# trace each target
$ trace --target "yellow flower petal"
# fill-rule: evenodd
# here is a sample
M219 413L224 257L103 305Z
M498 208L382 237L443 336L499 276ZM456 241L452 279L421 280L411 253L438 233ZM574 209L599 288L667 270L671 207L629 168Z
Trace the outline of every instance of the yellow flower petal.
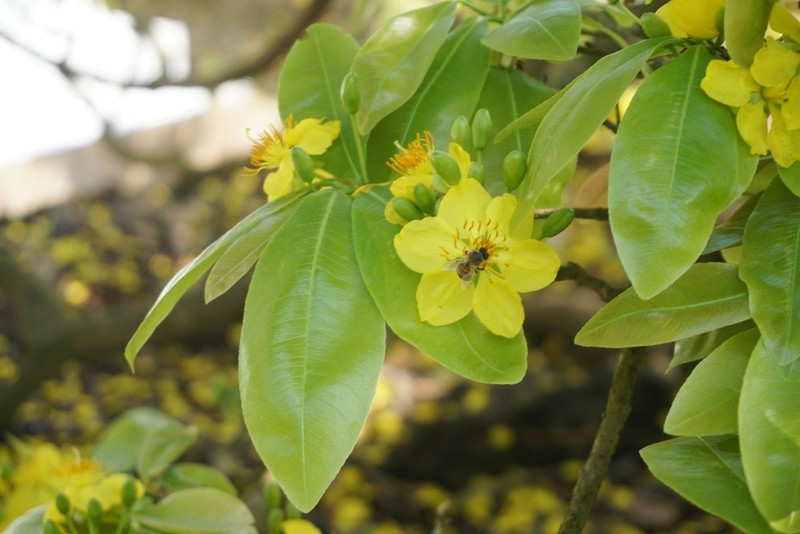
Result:
M779 87L787 85L794 76L797 68L800 64L800 55L781 44L771 37L767 37L766 45L756 52L750 71L755 81L765 87Z
M789 86L786 93L786 101L782 104L781 113L788 129L795 130L800 128L800 76L796 76L792 81Z
M442 268L450 262L463 254L456 239L456 232L452 227L439 217L426 217L426 218L409 222L394 238L394 247L402 262L413 271L420 273Z
M707 67L705 76L701 81L700 86L710 98L727 105L735 107L739 107L749 102L752 92L760 91L760 87L756 84L748 70L741 67L732 61L712 60Z
M405 225L408 221L399 215L394 208L393 202L387 202L385 206L384 212L384 216L388 222L397 225Z
M309 155L319 155L324 153L331 145L334 139L338 137L340 130L340 121L323 122L321 119L309 118L301 121L294 127L287 127L284 136L285 143L290 147L298 146L306 151Z
M777 32L789 36L796 41L800 41L800 21L779 1L774 4L770 17L769 24L772 29Z
M321 531L312 523L306 520L300 519L292 519L281 522L281 526L283 534L321 534Z
M517 292L525 292L538 290L550 284L554 281L561 263L558 255L553 248L546 244L537 240L527 239L512 242L507 249L497 254L496 259L503 277Z
M419 315L421 320L436 326L450 324L459 320L468 314L472 308L474 288L471 284L465 288L461 280L455 272L451 271L436 270L424 273L417 288L416 295Z
M763 155L767 153L768 146L767 141L767 118L764 108L763 101L759 101L754 104L746 104L740 107L736 117L736 123L740 134L745 141L751 148L751 154Z
M449 155L453 157L458 164L461 174L461 179L467 178L469 169L472 163L469 153L456 143L450 143L449 148Z
M474 311L479 320L494 334L510 338L516 336L521 330L524 319L524 311L519 294L509 283L502 279L484 272L479 278L473 300Z
M768 142L770 150L775 161L778 165L785 168L789 167L800 159L800 130L788 130L784 121L780 113L773 109L772 118L768 136Z
M294 191L299 189L301 185L296 183L293 165L291 161L287 164L282 165L277 170L267 175L264 182L263 189L268 196L271 202Z
M508 235L510 222L517 205L517 198L508 193L506 193L501 196L492 198L487 207L485 215L487 220L497 224L499 229L502 234Z
M399 177L393 181L390 187L390 191L394 197L401 197L410 199L414 199L413 191L414 187L419 184L424 184L427 188L432 186L433 173L429 174L405 175Z
M453 228L462 229L466 221L479 221L484 220L486 209L492 198L479 182L470 178L464 178L446 193L440 204L437 215L450 224Z
M724 5L724 0L672 0L656 11L657 15L667 23L673 35L680 37L686 37L690 36L705 39L716 37L719 32L717 28L717 14Z

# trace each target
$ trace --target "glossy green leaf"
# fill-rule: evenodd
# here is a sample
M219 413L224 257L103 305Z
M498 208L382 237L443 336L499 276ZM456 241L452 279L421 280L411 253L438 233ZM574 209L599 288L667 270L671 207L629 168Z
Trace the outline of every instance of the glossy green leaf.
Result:
M664 431L669 434L681 436L707 436L733 433L737 431L737 419L738 403L745 370L751 354L761 335L756 327L738 334L723 343L703 360L691 373L678 392L667 415L664 425Z
M743 238L745 226L745 221L733 221L716 227L711 233L705 247L700 255L708 254L741 245Z
M251 213L208 247L196 258L175 274L162 291L125 348L125 356L129 364L133 368L135 358L138 352L154 331L159 324L163 321L186 291L213 265L229 246L275 212L294 202L307 192L299 192L284 197L274 202L268 203Z
M746 372L739 405L739 431L743 464L752 496L760 511L776 530L783 532L800 532L800 523L792 524L790 515L796 516L800 499L800 430L797 420L797 414L800 409L800 366L793 364L787 367L778 367L767 351L761 341L753 352Z
M177 534L256 534L254 517L244 502L229 494L213 488L196 488L176 492L164 498L153 506L134 511L133 519L148 527L164 533Z
M417 90L409 100L378 123L370 134L367 149L367 162L370 182L385 182L393 176L387 162L396 152L395 140L404 146L426 130L432 133L439 149L446 151L452 122L461 115L471 117L475 109L489 66L490 51L480 43L481 37L486 34L487 28L486 22L478 18L472 18L463 23L447 37Z
M755 327L755 323L751 320L738 323L676 341L673 353L673 357L668 367L668 371L679 365L703 359L711 353L724 342L737 334Z
M609 217L617 251L624 268L638 294L646 300L660 293L693 265L706 246L718 215L742 194L754 173L757 159L746 150L740 151L735 121L728 108L708 98L699 86L711 57L704 47L696 46L648 76L634 97L620 125L612 154L609 172Z
M214 488L230 495L237 496L237 491L235 487L225 474L221 471L203 464L186 462L172 465L165 471L159 479L159 483L170 492L174 492L193 488L204 487Z
M373 33L356 55L351 69L358 77L361 94L361 107L356 117L359 131L364 135L370 132L377 122L402 105L415 93L443 42L454 20L456 3L447 1L404 13L390 19Z
M774 0L726 0L724 8L724 29L726 48L732 60L743 67L749 67L752 63L755 54L762 46Z
M180 435L183 425L159 411L151 408L142 407L131 409L115 419L105 430L98 439L93 452L94 457L101 461L106 468L116 471L131 471L139 466L140 461L149 441L155 435L163 432ZM188 442L180 452L182 453L192 442Z
M588 69L563 92L552 96L553 104L538 126L528 157L529 169L525 179L519 189L520 206L511 226L517 226L522 218L528 217L537 199L552 178L570 162L602 124L639 71L654 51L670 40L659 38L639 42L601 59ZM550 105L549 100L542 104L545 109Z
M456 323L436 327L420 321L416 301L416 289L421 276L406 267L394 251L393 239L401 227L387 222L384 217L384 206L391 196L385 187L373 187L370 191L356 196L353 206L353 227L358 261L367 286L388 324L396 334L432 357L452 371L473 380L490 383L516 383L524 377L527 361L527 349L522 333L511 339L494 335L485 328L472 313Z
M643 459L655 477L697 506L722 518L750 534L771 534L772 530L758 511L750 495L742 468L736 436L702 437L685 437L673 439L645 447L640 452Z
M281 204L279 208L274 210L255 226L232 243L219 257L211 269L205 285L205 301L209 302L228 291L231 287L247 273L255 263L269 240L294 211L300 203L292 202L287 204Z
M581 12L577 0L537 0L487 35L482 42L488 47L505 54L522 58L561 61L572 59L576 55L581 25Z
M162 472L177 459L196 441L198 434L197 428L192 426L186 427L175 421L165 426L156 431L147 431L147 437L143 442L137 458L137 470L142 480L147 481Z
M747 288L739 278L736 264L704 263L694 265L670 287L650 300L642 300L631 287L605 306L585 324L576 336L575 341L578 345L617 348L654 345L674 341L743 321L750 317L747 302Z
M518 69L511 69L500 66L492 66L486 78L477 108L489 109L494 125L499 126L511 124L526 111L536 107L554 94L555 90L532 78ZM486 169L501 169L503 161L509 152L517 150L527 154L535 132L535 125L514 130L501 140L497 137L483 152L483 162ZM506 191L502 173L498 172L487 172L485 187L493 195L500 195Z
M289 498L301 511L308 511L316 504L352 450L367 414L383 358L385 346L385 325L362 280L354 254L350 221L351 201L343 193L330 189L309 195L267 245L256 267L245 304L240 353L240 385L244 418L256 449Z
M307 37L295 42L288 54L283 65L278 85L278 104L281 116L284 122L292 113L296 122L306 118L316 118L340 121L340 136L324 154L314 158L322 163L324 169L335 175L353 179L360 174L360 170L352 122L340 100L340 87L358 50L358 44L348 35L344 34L340 28L326 24L314 24L307 29Z
M800 197L800 162L796 162L789 168L777 167L778 172L785 186L796 196Z
M741 277L747 285L750 296L750 307L753 318L760 328L768 353L778 364L786 364L795 361L800 355L800 199L788 190L780 180L774 180L773 184L764 192L747 223L744 236L741 264Z

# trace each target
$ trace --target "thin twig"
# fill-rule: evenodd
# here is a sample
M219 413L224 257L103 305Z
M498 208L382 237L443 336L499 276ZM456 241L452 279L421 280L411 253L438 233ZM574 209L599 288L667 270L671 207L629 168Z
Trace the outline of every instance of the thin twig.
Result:
M566 513L558 534L581 534L586 523L613 456L623 427L631 411L633 390L636 374L645 352L643 348L630 348L623 350L613 376L609 395L605 411L603 415L589 456L581 471Z
M574 217L580 219L588 219L606 221L608 220L608 208L572 208L574 212ZM539 219L547 217L556 211L561 208L549 208L545 209L537 209L534 213L534 218Z
M560 281L569 280L574 281L579 285L592 289L606 302L610 301L624 290L610 285L606 282L589 274L579 264L570 262L565 265L561 266L556 277L556 281Z

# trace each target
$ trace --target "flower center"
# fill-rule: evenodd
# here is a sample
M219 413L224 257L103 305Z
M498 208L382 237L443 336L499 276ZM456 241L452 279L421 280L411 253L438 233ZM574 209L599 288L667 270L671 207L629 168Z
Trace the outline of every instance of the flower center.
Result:
M407 175L418 174L419 167L425 164L429 164L431 154L434 148L434 142L432 134L428 131L424 131L424 139L417 134L416 139L410 142L407 148L400 147L400 151L388 161L387 165L401 175Z
M284 155L288 148L284 143L282 135L273 125L269 130L262 131L250 152L251 165L257 168L273 168L278 167Z

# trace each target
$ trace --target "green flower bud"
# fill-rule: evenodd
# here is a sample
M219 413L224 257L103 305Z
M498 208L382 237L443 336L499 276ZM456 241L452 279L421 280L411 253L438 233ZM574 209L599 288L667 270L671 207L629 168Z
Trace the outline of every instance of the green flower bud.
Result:
M490 112L485 108L481 108L476 113L472 123L472 134L474 147L479 150L483 150L488 145L492 132L492 122Z
M70 512L70 501L68 497L62 492L58 492L55 497L56 508L62 515L67 516Z
M95 498L91 498L88 505L87 509L89 520L95 523L99 524L103 514L102 506L99 501Z
M724 22L725 8L723 5L722 9L719 9L716 14L715 25L717 30L720 35L724 35Z
M61 534L61 531L57 526L52 520L49 520L45 523L44 534Z
M419 207L412 201L406 198L399 197L392 200L392 205L398 215L408 221L422 219L424 216Z
M469 150L471 143L471 131L468 119L464 116L459 116L453 123L451 129L451 141L456 143L466 150Z
M277 483L273 481L268 481L264 488L264 494L266 503L268 508L273 509L281 507L282 497L282 492L280 488Z
M502 166L506 188L509 192L515 190L521 183L526 173L527 167L526 157L524 153L518 150L513 150L506 155Z
M547 238L555 236L565 230L571 223L574 218L574 210L570 208L561 208L549 215L546 219L542 228L542 237Z
M432 165L438 174L451 186L458 184L461 178L461 172L458 164L455 159L446 152L436 150L431 153L430 160Z
M286 519L301 519L301 513L295 506L291 501L288 501L286 507Z
M273 508L269 513L267 519L267 534L280 534L282 531L281 525L285 518L284 511L280 508Z
M650 38L655 38L665 36L671 36L671 30L665 21L655 13L651 12L648 12L643 14L640 18L642 28L646 36Z
M450 185L438 174L434 174L432 180L432 186L435 191L444 194L450 189Z
M414 198L417 205L425 214L434 215L435 213L435 198L431 189L422 184L416 184L413 190Z
M357 76L355 72L350 72L344 77L340 91L340 95L343 106L350 115L354 115L358 112L360 105L360 89Z
M478 181L481 185L485 185L485 169L482 163L474 162L470 166L468 172L468 176Z
M305 150L296 146L291 148L291 155L295 170L302 180L310 184L316 177L314 164L311 158Z
M121 490L121 500L125 508L130 509L136 501L138 497L137 494L137 487L135 477L129 476L123 484Z

